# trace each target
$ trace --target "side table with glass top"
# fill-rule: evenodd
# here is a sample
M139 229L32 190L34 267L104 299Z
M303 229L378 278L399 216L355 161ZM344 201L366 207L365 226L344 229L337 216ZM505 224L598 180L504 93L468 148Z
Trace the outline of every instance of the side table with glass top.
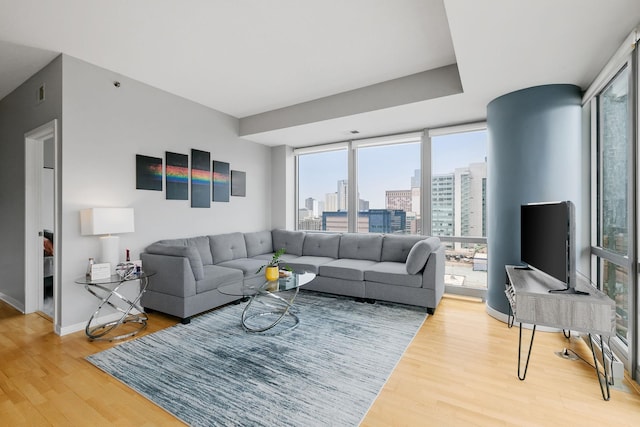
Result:
M149 279L155 272L145 271L123 277L117 274L113 274L109 278L92 280L88 276L77 279L75 283L84 285L86 290L100 300L98 307L88 320L85 330L87 337L91 340L111 341L128 338L137 334L146 327L148 318L143 308L139 303L142 296L146 290L149 283ZM120 315L118 319L104 323L96 323L103 309L108 306L115 310ZM136 296L131 299L124 295L121 289L126 285L133 285L140 281ZM116 330L124 325L132 326L121 334L114 336Z
M286 277L282 277L275 281L260 282L254 285L236 284L221 286L218 291L227 295L248 297L249 301L242 312L241 319L242 328L247 332L258 333L272 330L286 318L290 318L292 323L279 332L287 331L296 328L300 321L296 314L291 310L300 287L312 281L316 275L312 273L291 273ZM290 290L294 292L284 297L277 294L278 293ZM266 310L253 306L266 306Z

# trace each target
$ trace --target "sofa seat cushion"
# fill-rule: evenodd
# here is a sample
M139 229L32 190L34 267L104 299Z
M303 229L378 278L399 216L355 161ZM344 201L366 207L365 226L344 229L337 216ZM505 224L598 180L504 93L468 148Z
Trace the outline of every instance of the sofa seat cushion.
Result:
M322 276L330 278L335 278L349 280L364 281L364 271L374 265L376 262L371 260L351 259L339 259L319 266L318 273Z
M336 259L331 257L313 256L302 256L290 261L282 263L281 262L281 266L287 267L296 272L311 272L318 275L319 266L326 264L335 260Z
M214 265L206 265L204 268L204 279L196 281L196 293L200 293L216 289L221 286L241 282L243 281L243 274L241 270Z
M223 262L217 265L230 268L241 270L244 276L254 276L259 268L267 264L267 261L253 258L241 258Z
M415 287L422 287L422 274L407 274L405 263L395 262L380 262L365 270L364 275L364 279L367 281L393 285Z

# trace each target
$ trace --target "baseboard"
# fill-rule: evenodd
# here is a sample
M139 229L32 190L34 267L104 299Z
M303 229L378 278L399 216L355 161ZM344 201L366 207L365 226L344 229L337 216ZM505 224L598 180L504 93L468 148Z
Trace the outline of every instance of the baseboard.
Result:
M17 300L7 295L0 292L0 299L13 307L17 310L24 314L25 312L25 308L24 304Z

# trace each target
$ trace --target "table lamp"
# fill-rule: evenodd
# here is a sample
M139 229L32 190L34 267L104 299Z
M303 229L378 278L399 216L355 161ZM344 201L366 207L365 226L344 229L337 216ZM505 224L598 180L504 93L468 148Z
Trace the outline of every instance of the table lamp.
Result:
M89 208L80 211L81 227L81 235L100 235L101 251L99 261L103 263L107 262L111 264L111 271L114 271L119 261L119 237L112 234L116 234L134 232L134 208Z

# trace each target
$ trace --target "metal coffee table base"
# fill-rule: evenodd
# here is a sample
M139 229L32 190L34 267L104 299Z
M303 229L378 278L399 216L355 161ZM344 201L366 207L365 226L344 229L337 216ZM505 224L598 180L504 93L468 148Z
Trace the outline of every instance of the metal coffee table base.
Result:
M289 331L297 327L300 321L296 314L292 310L293 303L298 293L299 288L295 288L294 294L288 301L280 296L265 290L252 296L242 312L241 322L243 327L246 332L257 333L267 332L279 324L286 316L293 319L293 324L282 330L278 333ZM266 325L256 326L252 326L250 323L252 319L262 318L268 316L277 316L276 320ZM262 311L253 314L249 314L250 309L256 303L261 303L273 309L269 311ZM265 297L274 298L270 302L275 305L271 305L261 300L260 297Z

